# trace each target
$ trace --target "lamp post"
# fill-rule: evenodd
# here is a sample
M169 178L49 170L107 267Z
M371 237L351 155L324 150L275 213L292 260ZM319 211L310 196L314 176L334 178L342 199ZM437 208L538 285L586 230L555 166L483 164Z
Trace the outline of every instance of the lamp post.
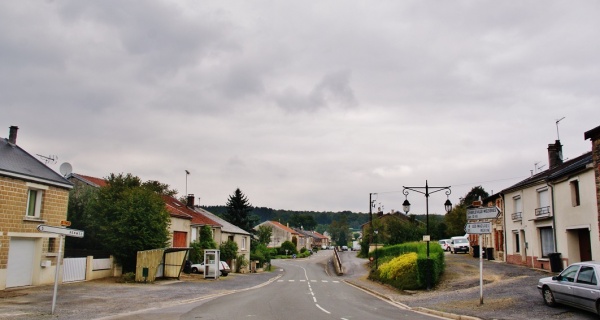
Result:
M374 230L375 236L376 236L375 243L375 257L376 267L376 271L378 268L378 259L377 246L378 236L377 236L378 234L378 230Z
M428 181L426 180L425 187L409 187L403 186L403 193L406 198L402 205L404 210L407 215L410 210L410 204L407 198L409 191L417 192L425 195L426 199L426 229L427 255L426 272L427 290L431 290L431 279L430 254L429 241L430 243L429 234L429 216L428 218L429 210L428 201L429 195L446 189L445 194L449 197L451 193L451 186L443 187L428 187ZM448 197L444 205L446 212L449 212L452 208L452 204ZM420 191L420 189L424 189L425 191Z

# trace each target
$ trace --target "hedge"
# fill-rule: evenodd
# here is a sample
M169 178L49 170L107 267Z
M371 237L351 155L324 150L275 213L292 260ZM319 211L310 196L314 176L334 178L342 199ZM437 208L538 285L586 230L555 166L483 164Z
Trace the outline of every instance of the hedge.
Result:
M384 247L376 250L376 252L379 267L376 270L374 264L372 264L372 270L368 278L384 283L389 284L401 290L406 289L410 290L427 288L427 244L423 242L413 242ZM431 266L431 287L435 286L439 281L441 275L445 270L444 252L439 245L430 245L429 262ZM375 257L375 250L368 255Z

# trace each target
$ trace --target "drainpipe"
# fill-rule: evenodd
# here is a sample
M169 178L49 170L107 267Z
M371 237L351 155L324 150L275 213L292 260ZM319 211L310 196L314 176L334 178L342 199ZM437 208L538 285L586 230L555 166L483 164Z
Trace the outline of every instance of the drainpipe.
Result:
M557 252L557 234L556 230L555 211L555 205L554 188L553 184L552 184L547 181L546 180L546 184L551 190L551 196L552 216L552 223L554 240L554 244L555 252Z
M502 207L503 213L503 240L504 254L503 261L507 263L507 256L508 252L507 247L507 239L506 241L507 236L506 221L507 217L506 208L505 198L503 193L500 194L500 195L502 199L503 209Z

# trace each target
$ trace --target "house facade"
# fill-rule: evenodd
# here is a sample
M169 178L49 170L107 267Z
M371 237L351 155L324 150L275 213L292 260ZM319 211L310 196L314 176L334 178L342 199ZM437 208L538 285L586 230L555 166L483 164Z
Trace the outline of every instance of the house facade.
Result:
M0 289L25 286L53 284L55 274L60 242L57 234L50 233L42 233L37 230L38 225L60 226L62 220L66 220L69 194L72 184L17 145L17 135L18 127L12 126L10 130L8 139L0 139L0 215L1 219L0 240Z
M210 221L213 221L221 227L219 228L213 228L213 238L218 245L226 242L230 240L235 242L237 244L238 248L237 256L243 255L246 261L250 261L251 237L253 236L248 232L234 225L212 213L194 204L194 195L188 195L188 200L187 205L197 213ZM228 261L233 271L237 269L234 261ZM194 233L199 236L199 229Z
M254 227L257 231L259 226L267 226L272 228L272 233L271 240L267 246L270 248L281 247L282 243L286 241L292 242L295 237L297 242L296 246L299 251L301 249L300 242L300 234L291 228L276 221L266 221Z
M598 225L598 208L596 184L591 151L587 153L564 162L562 158L562 146L558 140L553 144L548 145L549 168L504 190L503 191L505 219L505 246L507 263L525 265L530 267L551 270L551 255L556 257L560 254L560 264L564 267L574 262L585 261L600 257L600 251Z

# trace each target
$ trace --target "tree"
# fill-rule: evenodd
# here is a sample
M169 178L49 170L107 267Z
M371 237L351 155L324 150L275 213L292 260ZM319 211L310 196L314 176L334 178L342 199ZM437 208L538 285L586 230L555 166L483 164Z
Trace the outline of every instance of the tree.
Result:
M279 251L281 254L297 254L297 248L295 244L290 241L288 240L289 241L284 241L281 246ZM286 252L287 249L287 253Z
M178 193L177 190L173 189L168 189L171 187L167 184L164 184L158 181L154 180L148 180L142 184L142 186L150 190L152 190L162 195L174 196ZM187 199L186 197L186 201L183 201L183 203L186 203Z
M247 232L254 233L253 227L255 220L251 215L253 209L247 198L241 191L238 187L233 194L229 198L227 204L227 210L224 215L224 219L229 222L236 226L241 228Z
M478 198L484 199L490 195L480 186L472 188L461 200L459 204L452 209L451 212L447 213L445 217L445 223L447 227L447 234L451 236L461 235L465 234L464 228L467 222L466 215L467 207L472 205L473 201L480 199Z
M260 244L267 245L271 242L272 232L273 234L273 228L269 226L263 225L262 225L258 227L257 233L258 241Z
M192 249L190 253L190 260L195 263L201 262L204 258L204 250L209 249L216 249L217 245L212 236L212 231L210 227L206 225L201 227L199 235L199 241L194 241L191 245Z
M153 190L143 187L140 179L130 174L125 175L121 174L117 175L111 174L107 179L107 185L98 190L96 200L90 203L90 209L94 214L94 229L98 231L96 236L104 249L112 253L122 266L124 272L135 271L137 251L167 247L170 235L168 229L170 222L170 216L160 195Z
M102 248L102 244L97 238L97 228L94 222L95 213L91 209L91 203L97 199L97 195L98 189L93 187L78 187L70 191L67 215L67 220L71 222L71 228L85 231L85 238L66 237L65 247L71 249L98 250Z
M336 244L340 246L347 245L348 240L349 228L345 215L338 216L339 220L334 220L329 227L329 231L332 239Z
M228 240L220 245L219 250L220 248L220 259L229 263L231 263L232 260L237 258L238 246L236 242L231 240Z

